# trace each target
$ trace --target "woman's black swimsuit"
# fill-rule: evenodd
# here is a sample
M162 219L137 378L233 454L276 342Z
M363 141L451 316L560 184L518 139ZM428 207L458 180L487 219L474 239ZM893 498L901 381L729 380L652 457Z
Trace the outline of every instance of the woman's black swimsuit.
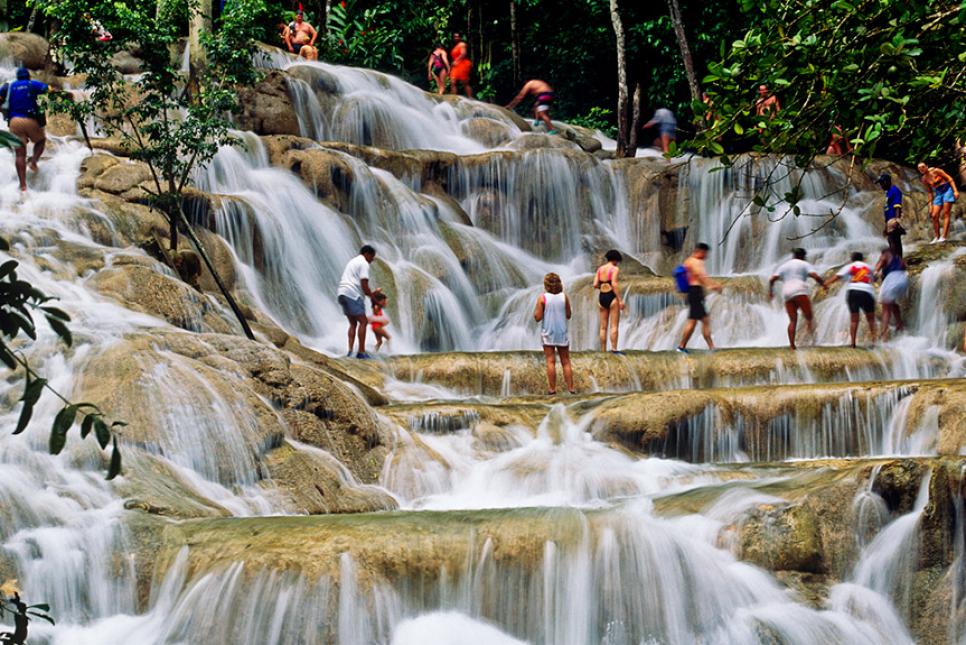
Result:
M611 305L616 298L616 294L612 289L611 291L599 293L599 303L602 308L609 309ZM600 280L598 287L605 285L612 285L611 280Z

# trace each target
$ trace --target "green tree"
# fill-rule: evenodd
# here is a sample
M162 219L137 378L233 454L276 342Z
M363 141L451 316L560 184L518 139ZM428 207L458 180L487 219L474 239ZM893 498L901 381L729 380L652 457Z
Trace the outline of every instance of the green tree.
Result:
M859 158L878 156L909 163L924 160L950 162L956 134L962 134L966 111L966 3L947 0L910 3L888 0L740 0L743 11L751 27L710 65L704 82L713 102L714 124L690 143L701 152L723 155L726 145L730 151L753 150L794 154L797 166L809 165L816 154L824 152L835 129L840 128L854 146ZM754 104L760 83L780 97L782 110L771 118L756 116ZM700 116L707 108L695 101L693 111Z
M65 96L51 98L55 109L67 112L81 125L92 120L104 134L118 137L131 156L148 164L154 184L151 204L166 215L170 223L170 246L176 250L179 230L184 231L208 268L247 336L254 337L236 302L226 288L184 213L183 196L194 170L208 162L222 145L232 142L230 116L239 110L238 87L255 83L259 77L253 59L256 54L255 37L263 31L264 0L230 0L215 24L216 31L197 33L201 51L192 59L188 74L183 71L177 53L190 24L204 24L208 17L199 20L200 5L194 0L134 0L122 3L111 0L34 0L48 21L60 25L51 42L62 60L69 61L74 72L86 75L87 94L75 101ZM136 48L143 61L143 73L135 79L125 78L111 62L112 54ZM95 19L113 34L112 41L100 42L91 35Z

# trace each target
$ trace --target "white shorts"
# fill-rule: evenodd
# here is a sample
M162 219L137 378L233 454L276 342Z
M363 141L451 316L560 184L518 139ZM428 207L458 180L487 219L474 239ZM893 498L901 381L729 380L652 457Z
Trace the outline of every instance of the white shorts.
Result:
M545 112L550 110L550 105L546 104L539 104L541 105L537 105L536 110L538 113L541 112Z
M880 289L880 301L884 303L891 304L904 297L908 291L909 287L909 281L907 271L892 271L884 279Z
M799 280L791 280L783 284L782 295L784 300L787 301L802 295L809 295L810 292L807 283Z

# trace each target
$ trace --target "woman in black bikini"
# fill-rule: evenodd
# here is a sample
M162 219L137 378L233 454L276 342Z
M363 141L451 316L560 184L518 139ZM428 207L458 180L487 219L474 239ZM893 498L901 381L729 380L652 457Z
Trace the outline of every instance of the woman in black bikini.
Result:
M444 94L446 84L450 69L450 64L447 52L442 47L436 47L429 57L427 67L429 80L436 80L438 88L438 94Z
M609 250L605 255L606 262L596 270L593 287L599 291L599 307L600 321L599 334L601 351L607 351L608 329L611 343L611 351L617 352L620 312L625 309L625 304L621 298L618 281L619 265L622 260L622 254L615 250Z

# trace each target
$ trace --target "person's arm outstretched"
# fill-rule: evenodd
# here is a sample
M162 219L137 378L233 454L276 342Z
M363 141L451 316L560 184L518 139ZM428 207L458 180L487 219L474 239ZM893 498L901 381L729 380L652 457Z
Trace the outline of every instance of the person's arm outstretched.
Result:
M775 282L781 279L778 274L774 274L769 278L768 293L768 298L770 301L773 297L773 289Z
M510 103L506 105L506 109L513 110L525 97L529 91L530 84L526 83L520 91Z

